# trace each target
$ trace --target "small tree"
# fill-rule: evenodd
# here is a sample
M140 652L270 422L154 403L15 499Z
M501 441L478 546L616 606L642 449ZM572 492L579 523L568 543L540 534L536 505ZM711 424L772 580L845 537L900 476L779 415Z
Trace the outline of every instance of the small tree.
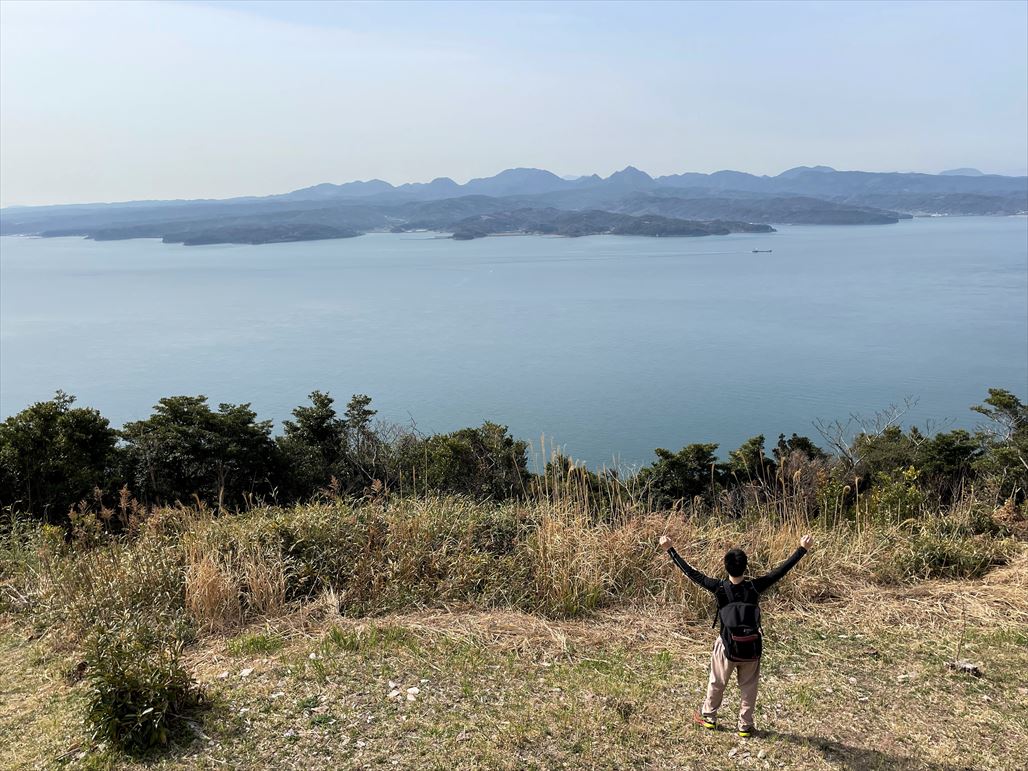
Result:
M730 473L740 481L766 481L774 478L776 467L776 462L765 455L765 435L758 435L747 440L736 450L730 452L728 467Z
M1011 441L1028 429L1028 405L1023 404L1017 396L1007 390L990 388L988 398L984 400L984 404L972 406L972 410L986 416L992 424L991 432L1001 441ZM1028 467L1028 460L1024 463Z
M216 412L210 409L205 396L176 396L161 399L148 419L126 424L122 433L126 444L127 466L137 492L145 500L155 503L191 500L195 496L220 508L228 503L240 505L245 494L267 494L273 492L280 465L277 447L271 439L271 421L256 421L256 414L248 404L235 405L222 403Z
M345 450L346 423L336 415L333 397L319 391L310 393L310 406L300 406L293 410L294 421L284 421L284 432L278 441L284 460L286 475L285 486L291 496L303 498L311 496L318 490L328 485L332 476L337 473Z
M10 506L36 515L47 521L62 521L71 507L91 495L95 489L109 491L117 488L117 433L96 409L71 407L76 398L59 390L52 400L36 403L0 424L0 506Z
M344 441L344 452L337 470L337 476L346 483L346 487L353 491L359 491L386 473L382 467L385 444L372 427L372 420L377 413L371 406L371 397L363 394L355 394L348 403L343 423Z
M772 450L776 461L780 464L785 459L797 452L802 453L809 460L824 460L830 457L808 437L793 433L790 438L786 439L784 434L780 434L776 447Z
M974 405L971 409L987 417L991 423L982 431L983 453L973 464L978 472L993 477L999 481L1001 495L1023 499L1028 488L1028 406L1012 393L1003 389L989 389L989 396L982 405Z
M447 434L437 434L421 439L409 438L402 448L401 467L404 481L421 489L499 500L521 496L526 488L528 479L527 462L527 443L512 437L505 426L486 421L481 427L463 429Z
M655 450L657 461L639 470L639 483L657 507L671 507L682 501L688 501L697 496L709 497L715 487L722 482L724 475L724 466L718 463L716 455L718 444L689 444L676 453L660 448Z

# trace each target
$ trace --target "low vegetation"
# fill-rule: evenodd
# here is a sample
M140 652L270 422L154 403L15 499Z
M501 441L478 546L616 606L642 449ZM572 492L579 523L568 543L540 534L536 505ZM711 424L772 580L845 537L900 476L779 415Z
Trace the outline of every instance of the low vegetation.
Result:
M25 493L0 530L0 655L10 679L0 713L0 766L9 767L414 765L506 768L571 766L758 767L1016 768L1028 726L1023 674L1028 664L1028 507L1018 465L1025 456L1025 407L1013 395L995 390L980 408L998 426L994 432L925 435L887 423L845 442L825 426L826 451L804 436L781 437L768 454L760 436L719 460L712 444L658 452L656 461L630 478L590 471L556 455L538 476L527 473L526 447L493 424L430 438L372 429L370 402L356 397L341 419L323 394L298 411L277 440L246 406L209 409L202 399L164 400L153 417L113 433L97 415L63 398L36 406L4 423L5 489ZM658 535L668 532L701 569L713 574L726 547L744 546L757 573L781 560L809 530L818 545L769 599L767 627L769 654L758 717L767 734L749 746L721 736L687 734L687 719L704 681L712 604L657 548ZM243 482L254 468L279 475L284 503L255 495ZM58 518L53 507L87 483L98 488ZM977 662L982 678L946 667L958 658ZM53 451L61 443L92 448L81 455Z

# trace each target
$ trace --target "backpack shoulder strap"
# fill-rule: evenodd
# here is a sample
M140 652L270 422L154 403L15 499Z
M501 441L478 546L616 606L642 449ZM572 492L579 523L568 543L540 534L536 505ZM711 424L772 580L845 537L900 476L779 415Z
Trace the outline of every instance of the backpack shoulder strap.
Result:
M758 628L758 632L762 632L761 617L761 613L759 603L760 595L751 579L749 582L749 589L752 594L753 599L752 602L756 609Z
M751 578L750 580L747 581L749 590L752 594L753 600L753 604L759 604L760 594Z
M717 590L714 594L715 600L715 611L712 623L712 628L716 628L720 619L720 614L721 606L718 600ZM722 581L721 586L718 588L723 591L729 602L732 602L732 597L727 587L727 581Z

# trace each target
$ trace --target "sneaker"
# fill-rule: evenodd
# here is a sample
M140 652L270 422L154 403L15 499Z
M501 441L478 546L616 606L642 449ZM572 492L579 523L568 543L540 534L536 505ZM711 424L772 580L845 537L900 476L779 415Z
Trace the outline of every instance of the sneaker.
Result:
M693 723L708 730L715 730L717 727L716 717L708 716L700 714L698 711L694 711L692 719Z
M756 733L756 729L752 726L746 727L740 727L738 732L739 737L744 738L750 738Z

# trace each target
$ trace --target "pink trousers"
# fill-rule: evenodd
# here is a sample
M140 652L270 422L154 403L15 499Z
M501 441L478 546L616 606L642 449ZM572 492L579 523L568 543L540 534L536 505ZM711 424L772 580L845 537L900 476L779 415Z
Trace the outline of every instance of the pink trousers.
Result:
M733 672L736 672L740 693L739 729L750 728L754 726L754 708L757 696L760 668L760 661L748 662L730 662L726 657L722 640L719 635L714 644L711 660L711 666L706 697L701 709L703 716L714 718L722 702L725 688Z

